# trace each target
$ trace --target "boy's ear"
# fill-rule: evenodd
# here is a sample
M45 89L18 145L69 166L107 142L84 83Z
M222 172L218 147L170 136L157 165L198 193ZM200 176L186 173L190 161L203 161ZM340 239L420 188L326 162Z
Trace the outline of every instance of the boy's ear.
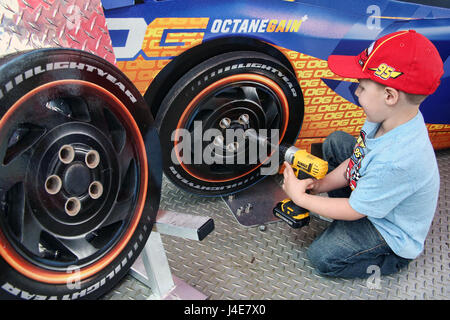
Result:
M387 87L386 85L384 92L385 96L385 100L386 104L391 106L396 104L398 102L400 94L398 90L391 87Z

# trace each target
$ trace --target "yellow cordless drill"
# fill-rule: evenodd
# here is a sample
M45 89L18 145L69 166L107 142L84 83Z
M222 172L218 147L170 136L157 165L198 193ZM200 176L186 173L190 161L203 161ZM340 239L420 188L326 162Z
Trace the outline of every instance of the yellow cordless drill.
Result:
M328 168L328 163L325 161L309 153L305 150L301 150L294 146L288 146L280 145L279 153L280 155L280 159L283 159L291 165L297 178L302 179L310 178L321 179L327 174ZM293 228L299 228L309 224L310 216L309 211L297 205L290 199L284 199L275 206L273 210L273 214L285 221Z

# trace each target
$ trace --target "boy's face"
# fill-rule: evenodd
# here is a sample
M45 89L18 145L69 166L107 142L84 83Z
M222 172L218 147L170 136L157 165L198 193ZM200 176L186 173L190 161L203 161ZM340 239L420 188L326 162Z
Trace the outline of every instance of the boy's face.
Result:
M384 91L384 87L371 80L367 79L359 79L359 85L354 93L358 97L359 103L363 109L367 117L367 120L371 122L380 123L386 119L388 110L384 99L385 95Z

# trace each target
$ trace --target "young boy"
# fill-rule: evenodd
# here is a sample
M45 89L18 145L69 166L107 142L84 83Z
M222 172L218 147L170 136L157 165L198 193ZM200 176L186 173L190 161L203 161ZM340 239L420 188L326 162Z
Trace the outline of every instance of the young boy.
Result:
M333 170L322 180L297 180L291 167L285 162L283 189L296 204L320 215L334 219L331 225L308 247L307 256L321 275L350 278L357 277L366 278L374 271L373 266L378 266L382 275L394 273L418 256L421 252L436 209L439 189L439 173L435 156L419 106L422 101L436 90L443 74L443 63L436 48L427 38L413 30L392 33L380 38L358 56L330 56L328 62L330 69L342 77L359 79L359 85L355 93L366 115L366 121L357 140L346 133L337 132L329 136L323 144L324 156ZM330 197L324 198L313 194L329 192Z

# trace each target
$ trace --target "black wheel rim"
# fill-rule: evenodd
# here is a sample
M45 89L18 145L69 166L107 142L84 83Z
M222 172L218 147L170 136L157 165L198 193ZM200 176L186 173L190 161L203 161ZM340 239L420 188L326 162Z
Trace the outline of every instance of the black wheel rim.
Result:
M139 151L120 115L113 111L112 102L106 100L91 86L85 86L79 83L48 85L25 101L4 121L0 131L0 191L2 210L0 221L1 227L8 241L19 254L32 264L48 270L63 271L69 266L85 267L99 260L122 238L133 217L140 188L140 168ZM64 146L72 146L73 159L67 163L62 162L61 151ZM52 177L59 177L61 184L57 193L54 187ZM93 150L99 163L87 161ZM77 204L81 205L78 211L74 210Z
M211 165L203 162L199 163L193 161L184 164L185 169L200 179L208 181L215 181L230 180L243 175L257 166L264 160L250 153L249 142L245 137L245 131L251 129L259 133L263 129L267 130L267 137L270 142L273 137L279 137L280 131L286 118L283 113L282 102L278 94L265 84L255 81L248 80L229 83L220 87L201 98L182 128L189 130L191 145L191 152L190 159L195 159L195 154L199 149L194 146L202 145L202 153L208 152L220 162ZM221 133L224 142L219 147L213 139L204 141L203 137L195 133L196 126L201 125L201 132L206 132L210 129L214 129ZM257 150L259 154L270 154L270 148L261 152ZM226 141L227 135L235 140ZM229 120L227 125L223 124L224 120ZM277 135L273 135L274 130L278 130ZM234 149L229 147L234 143ZM277 145L279 141L274 141ZM217 153L218 148L221 152Z

